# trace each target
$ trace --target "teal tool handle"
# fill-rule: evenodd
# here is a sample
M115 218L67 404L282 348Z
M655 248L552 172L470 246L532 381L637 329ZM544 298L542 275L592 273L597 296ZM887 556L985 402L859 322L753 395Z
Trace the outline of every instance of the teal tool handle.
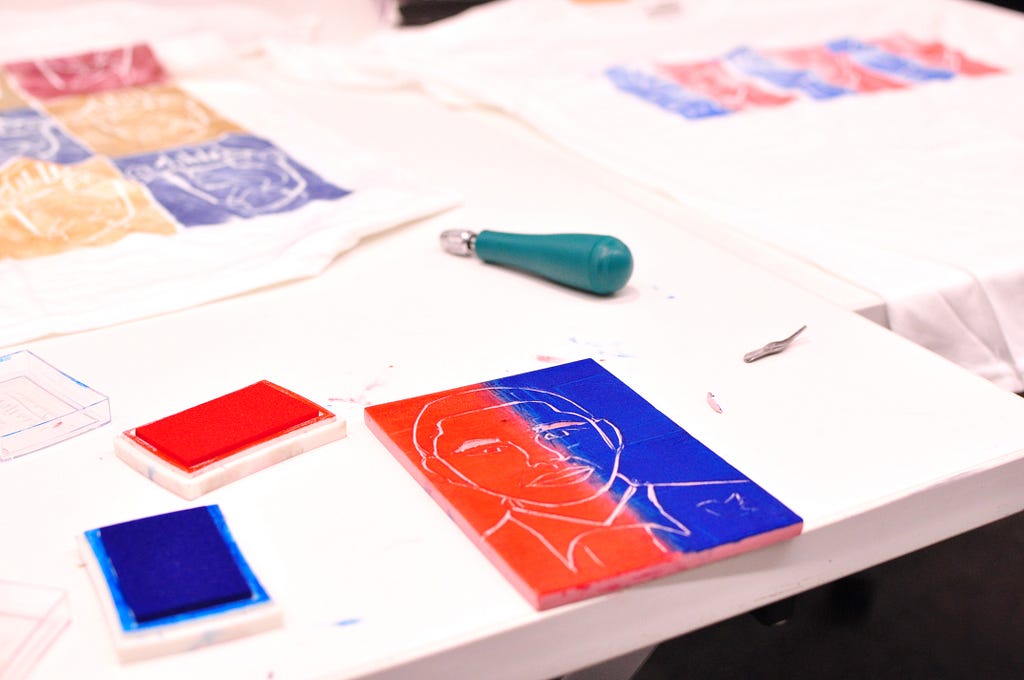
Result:
M473 248L478 256L484 261L521 269L572 287L603 295L611 294L623 287L630 277L633 269L633 259L628 247L620 240L612 236L589 234L558 234L538 235L505 233L485 230L476 235Z

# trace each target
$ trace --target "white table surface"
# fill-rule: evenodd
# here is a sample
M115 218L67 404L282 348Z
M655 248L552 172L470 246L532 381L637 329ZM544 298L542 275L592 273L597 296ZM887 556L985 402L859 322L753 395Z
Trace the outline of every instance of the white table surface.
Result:
M553 147L512 122L488 114L452 111L414 93L339 92L279 84L276 91L314 118L404 167L462 192L464 204L454 211L371 238L318 277L155 318L0 349L28 349L111 398L112 424L0 467L0 571L5 579L58 586L68 590L73 620L40 662L33 677L180 678L436 677L549 678L658 642L824 583L1017 511L1024 507L1024 401L857 316L856 290L840 305L811 292L815 272L803 271L797 286L676 227L680 219L710 231L716 225L679 207L664 213L616 177ZM534 612L367 430L361 418L364 406L587 357L594 357L694 435L805 517L805 533L794 540L598 598L540 613ZM116 661L95 593L74 552L74 536L85 529L206 503L219 503L250 565L286 613L283 629L129 666ZM349 436L188 503L127 468L111 451L114 434L265 378L331 407L348 420ZM437 234L453 226L528 232L590 231L617 235L631 246L637 265L630 285L612 298L601 298L440 251ZM809 328L787 352L753 364L742 362L743 353L805 325ZM711 390L725 411L715 414L704 399Z
M1019 219L1024 210L1018 185L1023 137L1024 22L1018 14L979 3L956 0L784 0L753 3L712 1L577 3L566 0L521 0L490 3L420 30L381 31L359 46L269 44L277 66L297 78L344 87L370 82L383 86L414 82L445 100L501 110L580 154L669 195L687 206L701 206L722 223L706 237L717 237L726 249L786 251L790 260L802 259L884 299L884 321L890 328L1014 392L1024 391L1018 356L1024 344ZM991 77L960 77L890 92L782 107L691 122L623 93L609 82L605 69L617 64L643 81L663 64L717 63L728 74L737 64L724 56L741 44L760 50L824 44L838 36L874 37L898 34L950 48L1006 70Z

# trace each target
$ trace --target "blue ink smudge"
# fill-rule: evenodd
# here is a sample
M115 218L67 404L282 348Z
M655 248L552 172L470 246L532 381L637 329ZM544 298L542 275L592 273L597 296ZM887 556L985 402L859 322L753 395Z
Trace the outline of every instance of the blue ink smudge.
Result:
M342 619L335 622L333 625L340 627L345 627L357 624L363 620L360 618L356 617L354 618Z

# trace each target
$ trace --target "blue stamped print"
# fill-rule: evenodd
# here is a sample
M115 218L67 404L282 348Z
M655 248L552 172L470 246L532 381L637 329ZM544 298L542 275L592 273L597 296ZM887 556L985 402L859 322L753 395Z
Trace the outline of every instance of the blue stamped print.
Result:
M605 71L606 75L619 90L638 96L666 110L680 115L688 119L698 119L728 114L730 110L712 100L699 96L676 84L646 72L621 66L612 66Z
M907 80L919 82L933 80L948 80L955 76L954 72L946 69L931 67L902 56L886 51L875 45L868 44L855 39L844 38L827 43L827 48L832 52L848 54L853 60L867 68Z
M117 166L128 178L146 185L155 198L185 227L219 224L235 219L294 211L315 200L336 200L351 193L324 180L267 140L247 134L227 134L216 141L114 159Z
M30 107L0 111L0 166L11 159L20 157L62 164L76 163L93 156L92 152L68 135L55 120Z
M665 62L648 64L641 68L615 65L603 72L620 91L646 100L690 120L762 107L777 107L802 99L825 101L851 94L903 91L931 81L1004 73L1005 69L970 59L960 52L936 41L921 43L900 34L867 41L846 37L808 47L758 50L743 45L719 57L691 62Z
M777 87L788 90L797 90L814 99L828 99L851 93L849 89L829 83L810 70L784 65L769 58L748 47L739 47L726 54L726 61L745 74L765 81Z

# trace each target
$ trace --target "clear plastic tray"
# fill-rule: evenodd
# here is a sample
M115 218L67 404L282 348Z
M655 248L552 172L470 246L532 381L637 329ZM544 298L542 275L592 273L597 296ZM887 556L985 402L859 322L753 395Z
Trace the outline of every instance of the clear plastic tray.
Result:
M0 356L0 463L38 450L103 425L110 421L110 411L108 398L52 366L31 352L24 350Z
M66 593L61 589L0 580L0 680L12 680L25 678L50 645L58 636L70 620L70 610Z

